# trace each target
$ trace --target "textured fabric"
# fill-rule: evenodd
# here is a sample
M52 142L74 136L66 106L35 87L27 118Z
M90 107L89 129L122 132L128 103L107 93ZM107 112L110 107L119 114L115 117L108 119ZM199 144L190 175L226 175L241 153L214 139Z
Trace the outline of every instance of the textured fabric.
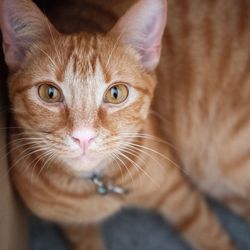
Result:
M104 223L103 228L106 244L108 250L186 250L190 250L190 249L173 229L159 216L152 213L139 210L127 209L109 219ZM67 250L62 236L55 225L49 224L33 218L31 221L31 232L32 238L30 250ZM237 244L240 250L250 250L250 225L218 204L213 202L212 205L226 229Z

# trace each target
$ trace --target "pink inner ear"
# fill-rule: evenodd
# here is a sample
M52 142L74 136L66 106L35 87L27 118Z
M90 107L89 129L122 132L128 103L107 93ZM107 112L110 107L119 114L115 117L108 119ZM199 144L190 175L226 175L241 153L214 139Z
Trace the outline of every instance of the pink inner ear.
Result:
M13 25L13 21L10 19L13 19L13 6L11 2L11 1L4 0L3 5L1 10L3 13L1 16L1 28L3 36L3 48L5 56L6 63L12 68L10 69L15 69L22 60L24 53L23 49L20 45L18 41L18 34L15 30L15 25Z
M151 69L152 65L157 65L159 62L161 51L161 46L156 46L156 47L148 49L148 50L141 53L142 55L141 61L144 66L149 69ZM154 69L153 67L152 69Z
M113 29L114 32L121 34L123 41L131 46L136 49L141 56L141 61L144 67L149 70L154 70L158 63L160 58L161 46L161 42L165 27L166 23L167 10L166 5L166 0L141 0L133 6L118 22L116 26Z
M147 38L146 40L145 38L145 44L147 48L151 48L158 47L160 46L162 34L165 27L165 20L160 20L158 19L163 17L163 13L159 13L156 15L149 19L151 20L151 21L146 28L144 33Z
M161 41L163 34L165 26L165 21L166 23L165 16L164 18L165 13L162 13L162 9L159 9L157 15L151 16L153 17L149 20L151 21L146 28L144 33L145 39L141 42L145 42L141 46L145 49L140 51L140 53L142 57L142 62L145 67L150 68L152 64L154 65L158 64L160 58L161 50ZM163 18L163 20L159 20L159 18Z
M4 50L5 60L7 64L12 71L17 69L27 56L27 52L34 42L38 42L44 39L49 32L48 26L51 27L53 34L58 34L51 24L49 24L47 19L39 9L32 1L28 0L2 0L2 5L0 9L0 21L1 29L3 36L3 46Z
M5 56L5 60L7 64L10 68L12 70L16 70L25 57L26 52L24 48L17 42L16 43L11 41L12 42L7 42L3 41L3 49Z

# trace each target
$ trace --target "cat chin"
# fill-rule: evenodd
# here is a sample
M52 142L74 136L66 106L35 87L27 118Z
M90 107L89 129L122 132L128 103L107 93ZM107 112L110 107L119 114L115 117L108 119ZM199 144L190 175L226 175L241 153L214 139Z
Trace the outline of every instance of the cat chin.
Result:
M104 164L104 159L100 157L92 157L84 155L76 158L66 160L67 167L74 171L78 173L86 173L86 174L97 171L105 167L106 164Z

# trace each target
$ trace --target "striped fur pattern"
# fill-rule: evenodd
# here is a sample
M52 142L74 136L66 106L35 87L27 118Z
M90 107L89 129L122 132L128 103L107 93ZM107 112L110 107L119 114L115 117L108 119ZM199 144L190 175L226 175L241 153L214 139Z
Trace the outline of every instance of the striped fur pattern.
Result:
M163 128L167 136L176 147L181 165L189 172L193 182L206 192L226 203L237 212L249 219L250 215L249 193L250 189L249 181L250 175L250 149L249 145L250 135L250 44L250 1L238 1L199 1L194 1L183 1L169 2L169 9L172 9L169 18L172 23L166 31L166 45L158 73L167 84L161 84L157 90L156 109L167 122L168 126ZM194 12L199 12L193 19L192 16ZM176 17L181 16L181 23ZM160 103L167 103L164 107Z
M250 138L250 2L245 0L168 0L168 25L163 39L161 61L156 71L142 64L140 50L127 45L118 29L125 23L120 21L109 33L99 34L79 33L71 35L62 35L43 17L44 22L43 32L47 32L47 36L32 36L32 42L21 64L13 63L10 45L4 43L5 57L11 72L9 83L9 95L13 111L10 148L10 168L12 180L18 192L31 211L40 217L54 221L61 225L73 250L105 250L98 224L124 206L133 206L156 210L166 217L191 245L197 250L232 250L236 248L227 235L208 206L201 190L222 201L245 218L250 218L249 196ZM88 31L105 31L113 26L117 17L124 13L134 1L105 1L105 8L102 0L84 1L89 11L81 13L78 0L73 0L68 7L66 2L48 12L48 16L55 20L58 30L67 32L78 31L86 27L74 22L70 26L64 16L70 15L70 8L75 18L89 22ZM63 91L66 103L55 106L42 103L37 96L37 83L57 83ZM129 190L126 196L115 195L99 196L92 182L87 178L95 170L104 178ZM129 86L129 97L124 104L112 107L101 102L107 87L116 82L126 82ZM88 155L84 160L77 158L80 152L71 135L80 126L95 128L97 135L88 150ZM130 23L133 17L132 13L138 13L148 4L153 11L154 4L164 8L166 0L140 0L128 14ZM22 18L22 7L34 11L35 5L26 0L9 0L21 12L18 18ZM2 19L1 24L4 41L8 40L8 31ZM153 57L162 49L156 45ZM91 10L98 17L91 20ZM101 21L95 11L100 11ZM155 15L160 19L163 15Z

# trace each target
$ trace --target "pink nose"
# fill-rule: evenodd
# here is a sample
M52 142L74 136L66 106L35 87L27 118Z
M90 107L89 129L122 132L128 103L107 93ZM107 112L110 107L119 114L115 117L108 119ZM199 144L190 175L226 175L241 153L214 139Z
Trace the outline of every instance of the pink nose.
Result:
M72 136L72 137L80 146L83 149L84 153L87 148L88 148L90 144L96 136L96 134L94 130L93 129L89 129L85 128L86 129L81 129L73 131Z

